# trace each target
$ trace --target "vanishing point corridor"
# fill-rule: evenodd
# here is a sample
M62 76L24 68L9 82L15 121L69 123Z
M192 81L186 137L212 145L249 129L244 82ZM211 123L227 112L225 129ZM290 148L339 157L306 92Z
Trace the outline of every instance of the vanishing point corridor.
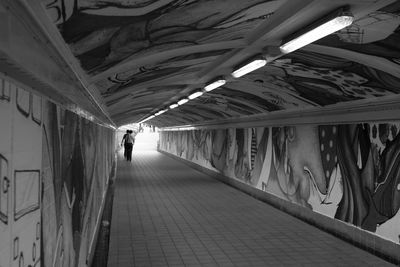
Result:
M110 245L108 267L151 266L310 266L392 266L389 263L349 244L242 192L187 166L183 163L143 145L144 137L139 135L131 164L125 161L119 152L119 156L111 228Z

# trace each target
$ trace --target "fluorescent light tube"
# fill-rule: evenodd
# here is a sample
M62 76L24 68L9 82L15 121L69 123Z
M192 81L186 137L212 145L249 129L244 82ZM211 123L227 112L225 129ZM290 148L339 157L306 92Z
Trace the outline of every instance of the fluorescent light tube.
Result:
M285 53L290 53L317 40L344 28L352 24L354 17L350 14L341 13L332 19L315 27L309 31L306 32L286 42L282 45L280 47L281 52L287 54Z
M188 96L189 99L191 100L196 98L204 94L203 93L202 91L197 91Z
M145 119L138 123L142 123L147 121L155 117L156 116L152 115L151 116Z
M186 98L184 98L180 100L176 103L179 105L182 105L188 102L190 100Z
M179 105L175 103L173 104L172 104L168 107L171 109L173 109L179 106Z
M163 109L165 110L161 110L156 113L155 112L155 116L161 115L162 114L166 112L168 110Z
M267 61L266 59L258 58L260 59L256 59L232 72L232 76L235 78L238 78L244 76L244 75L249 73L266 65Z
M204 87L204 89L208 92L213 90L225 84L226 82L226 80L224 79L219 79L211 83Z

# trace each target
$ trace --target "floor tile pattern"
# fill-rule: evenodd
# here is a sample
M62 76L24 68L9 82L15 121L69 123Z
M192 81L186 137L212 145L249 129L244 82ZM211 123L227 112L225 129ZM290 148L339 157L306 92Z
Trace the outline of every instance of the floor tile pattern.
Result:
M243 193L156 151L134 152L132 163L119 160L113 209L108 267L133 266L392 266L383 260L303 222Z

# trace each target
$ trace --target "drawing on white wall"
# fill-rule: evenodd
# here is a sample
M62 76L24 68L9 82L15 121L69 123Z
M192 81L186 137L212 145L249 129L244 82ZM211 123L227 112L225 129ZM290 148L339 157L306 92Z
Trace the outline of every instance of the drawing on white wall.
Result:
M40 246L41 242L40 231L41 218L40 214L41 180L40 174L41 158L36 155L41 154L41 129L40 120L41 114L40 99L32 100L32 94L22 88L18 88L11 82L1 79L1 88L0 109L3 116L0 116L0 123L7 128L1 133L0 148L0 171L1 175L0 202L0 237L2 241L0 247L0 266L40 266ZM22 137L29 133L29 142L21 142Z
M42 98L33 94L32 95L32 120L36 122L37 124L41 125L42 117Z
M16 170L14 173L14 219L17 220L27 214L36 210L40 208L40 170Z
M30 113L30 93L23 89L19 88L18 87L16 91L17 97L16 96L17 103L17 107L20 112L25 116L28 117Z
M0 79L0 100L5 100L9 101L10 99L10 83L7 81L3 79Z
M9 195L8 193L10 185L10 180L8 177L9 174L8 161L4 156L0 154L0 181L1 185L0 190L0 219L3 223L8 224L8 211Z

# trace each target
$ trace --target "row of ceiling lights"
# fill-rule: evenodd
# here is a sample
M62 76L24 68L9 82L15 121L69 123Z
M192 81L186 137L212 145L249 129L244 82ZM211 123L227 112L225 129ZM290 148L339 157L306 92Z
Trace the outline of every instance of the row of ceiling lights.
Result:
M347 7L343 7L318 20L306 27L301 31L294 34L283 40L283 44L279 47L280 55L288 54L300 48L326 36L351 25L354 19L353 15L349 12ZM163 109L148 117L141 121L140 124L184 104L204 94L224 85L226 82L226 78L220 77L206 85L203 89L192 92L189 96L181 99L176 103L171 104L168 108ZM249 73L266 65L268 61L268 55L259 55L246 63L236 68L230 75L234 78L239 78Z

